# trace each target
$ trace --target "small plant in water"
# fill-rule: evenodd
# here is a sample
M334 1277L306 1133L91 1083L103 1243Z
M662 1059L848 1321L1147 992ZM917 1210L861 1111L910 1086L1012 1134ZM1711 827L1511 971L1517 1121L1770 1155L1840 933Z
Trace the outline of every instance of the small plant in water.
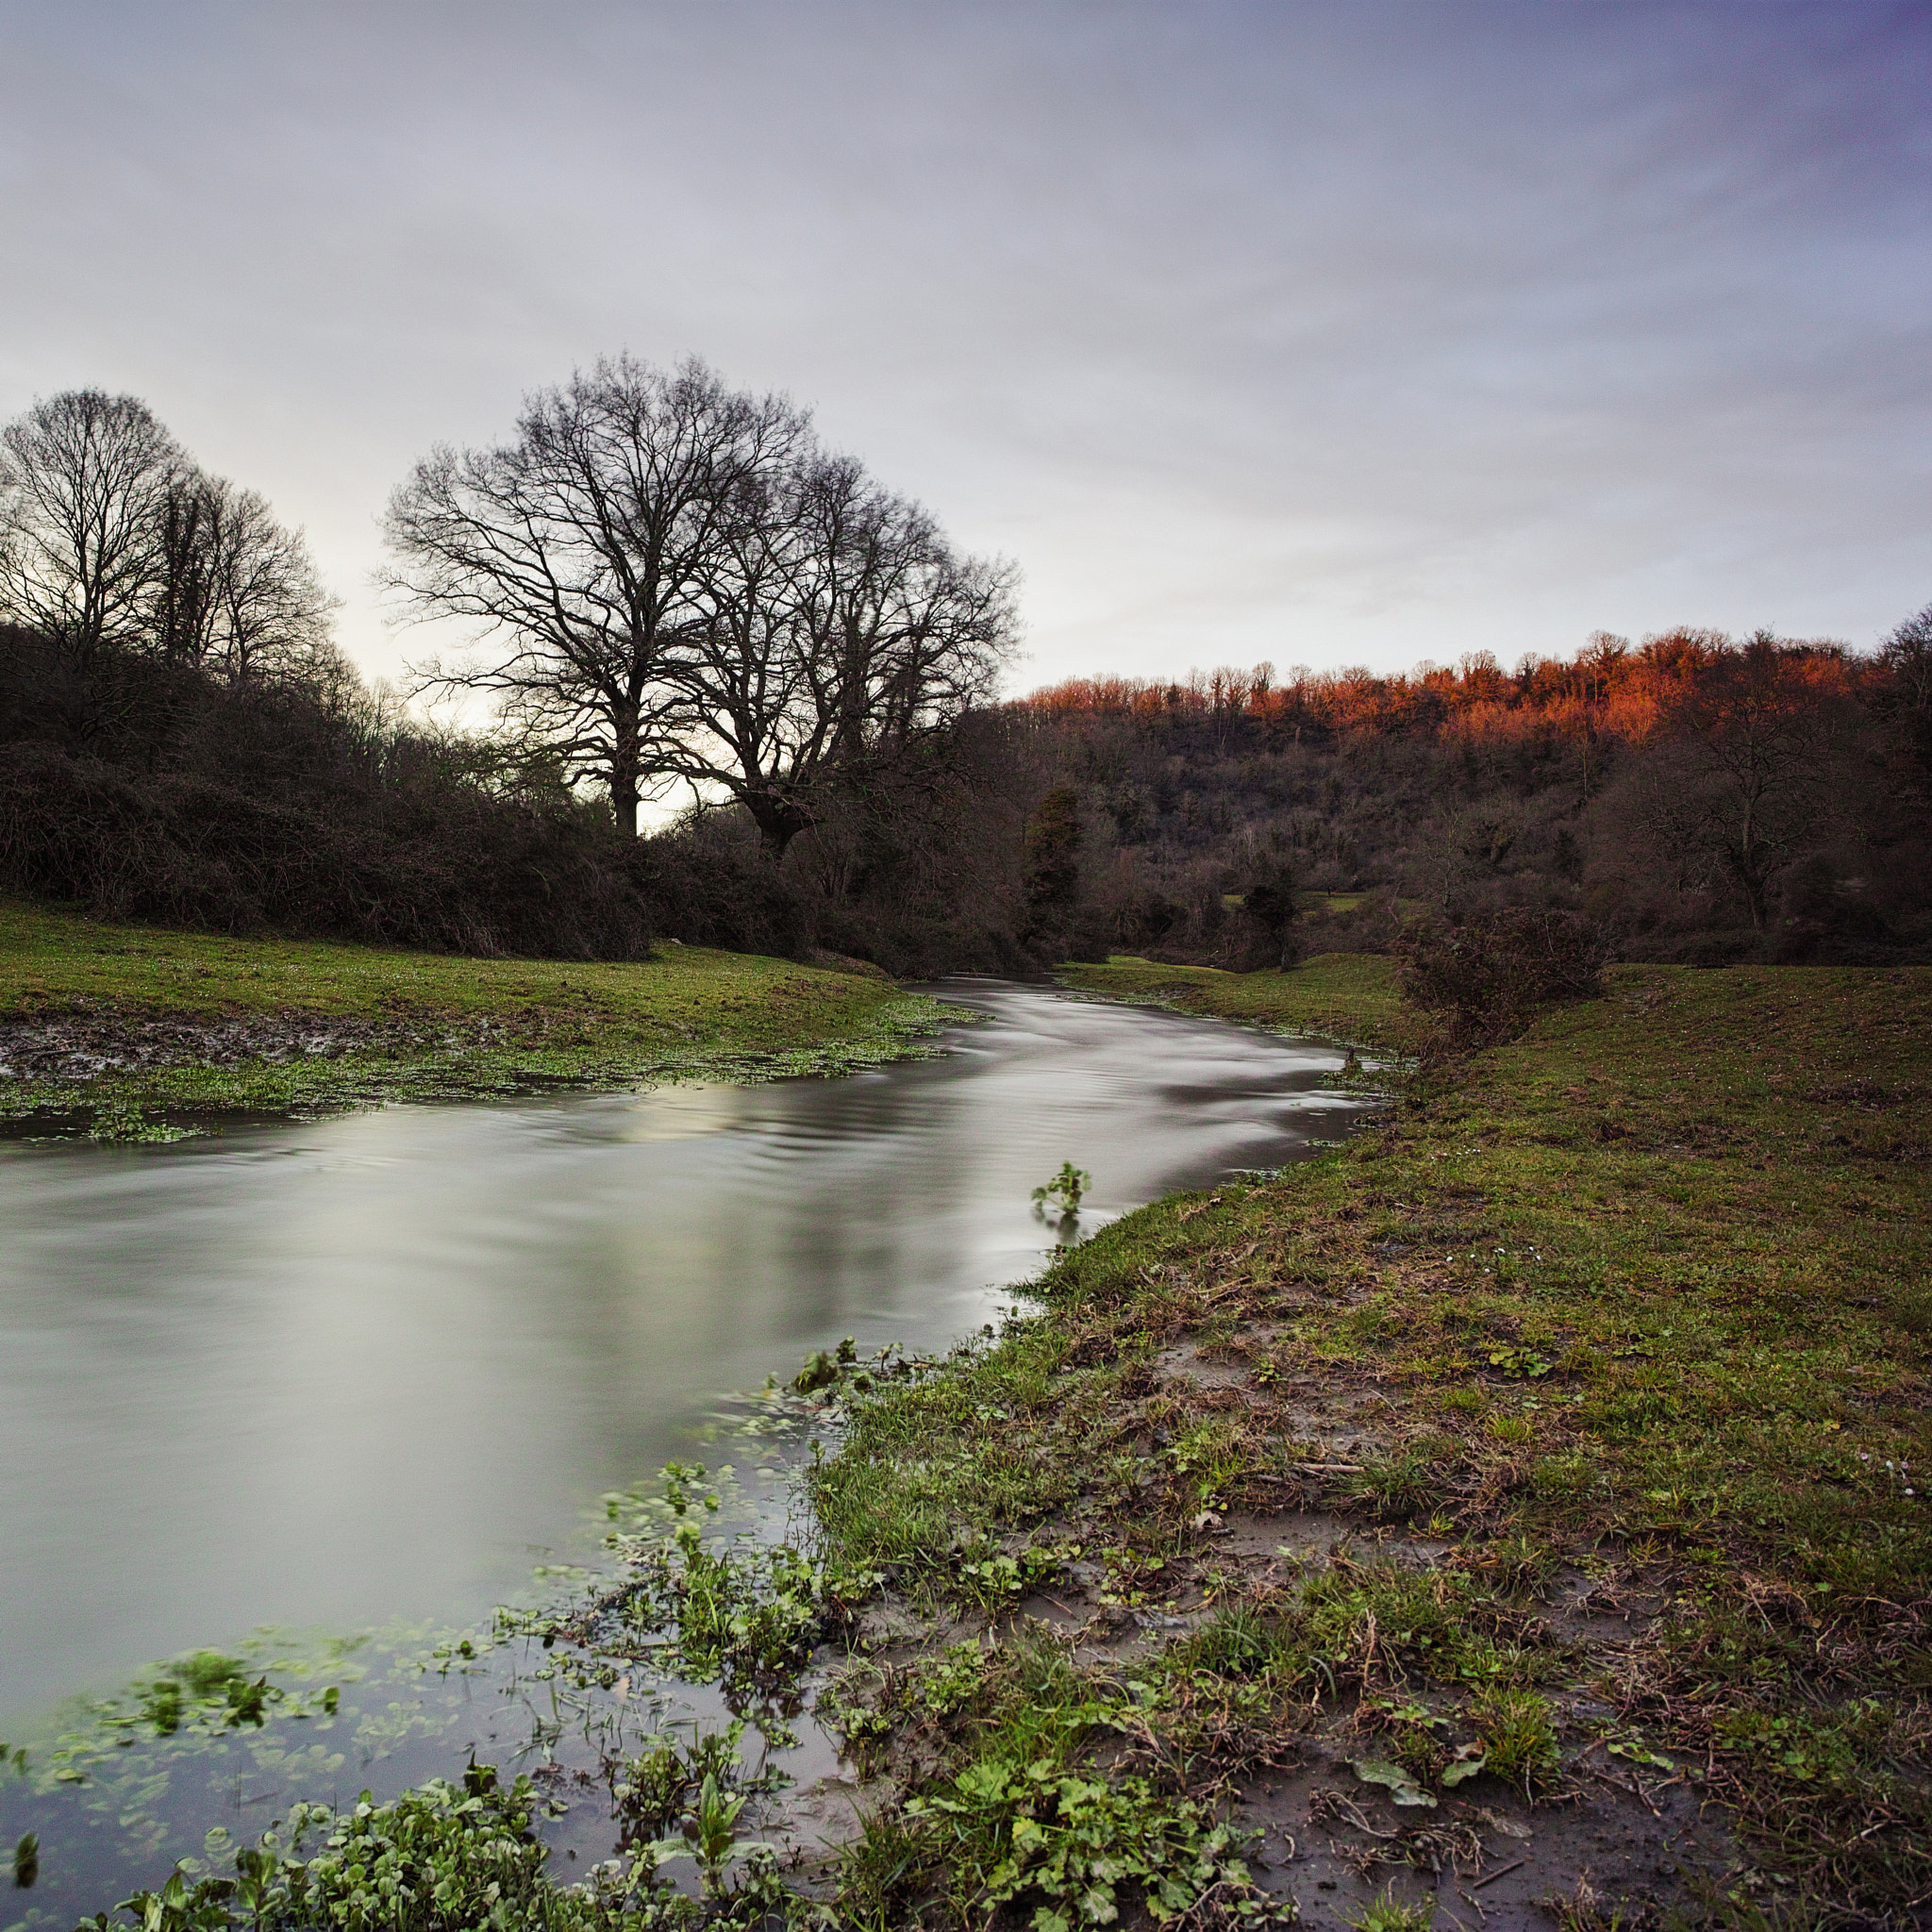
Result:
M858 1363L858 1356L855 1339L848 1336L840 1341L836 1352L819 1350L808 1357L793 1382L794 1391L802 1394L810 1394L838 1385Z
M1060 1170L1046 1184L1032 1191L1032 1198L1037 1209L1043 1213L1052 1208L1068 1217L1077 1217L1084 1194L1092 1187L1091 1174L1076 1168L1069 1161L1063 1161Z
M748 1800L743 1794L731 1794L722 1788L715 1774L707 1773L682 1830L703 1872L707 1890L714 1893L723 1890L724 1874L738 1846L736 1824Z
M628 1762L612 1790L621 1812L630 1823L650 1827L659 1835L675 1824L691 1793L708 1782L719 1789L738 1782L742 1775L739 1745L746 1726L735 1718L724 1731L695 1734L688 1746L680 1746L675 1739L665 1739Z

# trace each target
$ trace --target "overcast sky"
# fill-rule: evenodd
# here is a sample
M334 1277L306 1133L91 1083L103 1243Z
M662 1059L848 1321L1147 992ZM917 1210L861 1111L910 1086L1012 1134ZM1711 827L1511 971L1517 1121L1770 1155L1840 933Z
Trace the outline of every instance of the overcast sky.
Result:
M431 443L504 435L524 391L617 348L663 362L697 352L742 386L782 388L815 408L824 435L930 505L960 541L1021 562L1030 654L1013 682L1269 660L1323 667L1573 650L1598 627L1637 635L1683 623L1872 641L1932 593L1932 8L1925 5L1212 4L569 4L221 5L0 0L0 417L81 383L142 394L205 465L263 491L308 537L344 608L343 641L376 674L402 659L369 585L387 493Z

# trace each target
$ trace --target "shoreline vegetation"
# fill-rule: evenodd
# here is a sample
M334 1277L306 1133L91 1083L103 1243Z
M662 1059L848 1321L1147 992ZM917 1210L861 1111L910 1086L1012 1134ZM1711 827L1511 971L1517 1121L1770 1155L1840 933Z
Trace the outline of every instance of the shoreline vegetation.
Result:
M400 688L367 683L342 650L307 543L258 492L204 471L139 397L79 388L39 399L0 434L0 889L117 919L518 958L641 960L663 937L764 956L857 956L906 979L966 971L1026 975L1122 953L1238 971L1284 963L1291 952L1395 951L1415 923L1579 917L1607 931L1623 958L1658 963L1893 965L1932 961L1932 606L1870 645L1686 626L1499 663L1489 650L1392 675L1256 664L1153 678L1077 678L1021 697L1001 695L1020 633L1014 564L959 551L929 512L827 445L788 397L739 390L699 359L662 369L620 354L532 391L501 440L432 449L389 499L383 579L394 616L453 621L468 644L405 668ZM477 730L411 712L428 695L467 696L497 715ZM638 838L641 799L677 814Z
M958 1717L936 1716L921 1688L951 1653L930 1641L861 1660L847 1694L871 1764L904 1781L842 1865L856 1924L966 1923L1019 1874L1068 1924L1080 1920L1048 1852L1129 1824L1081 1824L1084 1780L1133 1789L1139 1824L1207 1799L1261 1837L1248 1876L1318 1924L1423 1926L1434 1908L1566 1926L1913 1924L1932 1895L1928 1505L1926 1058L1932 972L1621 967L1602 998L1548 1010L1517 1041L1418 1076L1378 1128L1274 1180L1161 1200L1057 1257L1037 1287L1046 1307L930 1374L865 1398L810 1490L835 1563L890 1570L900 1597L927 1616L1006 1583L1008 1631ZM1414 1043L1385 960L1313 960L1304 974L1216 974L1123 961L1067 970L1074 985L1258 1023L1320 1027L1386 1050ZM1264 1910L1230 1866L1194 1857L1204 1896Z
M645 1754L613 1778L625 1855L572 1888L545 1870L537 1793L487 1771L322 1824L323 1848L136 1903L156 1928L247 1923L446 1927L485 1922L613 1932L695 1923L891 1927L1268 1924L1616 1928L1908 1926L1932 1902L1932 1522L1924 1491L1932 1231L1926 1190L1932 968L1613 967L1603 997L1546 1009L1515 1041L1410 1074L1379 1123L1293 1169L1156 1202L1058 1254L1006 1326L930 1361L817 1357L798 1382L823 1407L824 1445L803 1473L810 1520L792 1544L741 1546L707 1535L702 1471L668 1471L664 1533L625 1546L635 1576L590 1619L544 1629L545 1650L608 1683L627 1644L753 1714L783 1687L816 1686L816 1720L845 1740L856 1815L846 1840L789 1868L741 1840L757 1811L728 1732ZM1066 969L1071 986L1405 1053L1420 1041L1385 958L1330 955L1291 973L1228 974L1127 959ZM668 1886L682 1857L705 1874L695 1896Z
M670 1077L755 1080L874 1064L928 1050L923 1040L959 1017L857 961L829 958L824 967L663 941L642 961L479 958L328 941L249 939L99 922L64 909L0 900L0 1132L86 1133L98 1140L170 1140L233 1119L522 1092L558 1086L620 1088Z

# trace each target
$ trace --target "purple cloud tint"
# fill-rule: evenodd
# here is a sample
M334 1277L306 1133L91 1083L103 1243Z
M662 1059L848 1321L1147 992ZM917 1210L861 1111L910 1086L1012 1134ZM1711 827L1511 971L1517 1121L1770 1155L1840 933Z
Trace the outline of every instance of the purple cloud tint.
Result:
M1932 16L1923 6L794 5L41 6L0 2L0 415L80 381L142 392L203 460L269 491L350 600L345 637L372 670L398 660L366 585L384 495L429 442L501 433L521 392L607 349L707 356L734 378L814 402L827 434L930 502L962 541L1022 559L1034 655L1020 679L1224 661L1333 664L1571 648L1598 625L1640 633L1679 621L1870 639L1932 595L1928 513Z

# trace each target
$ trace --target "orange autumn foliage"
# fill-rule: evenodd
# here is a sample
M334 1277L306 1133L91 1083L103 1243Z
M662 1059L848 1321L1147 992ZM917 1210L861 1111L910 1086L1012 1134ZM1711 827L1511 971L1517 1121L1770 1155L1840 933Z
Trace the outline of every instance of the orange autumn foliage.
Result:
M1297 667L1279 679L1272 665L1193 673L1178 680L1111 677L1069 679L1017 701L1016 709L1043 719L1244 719L1274 727L1287 738L1324 741L1392 734L1503 744L1536 738L1615 738L1634 745L1701 713L1752 663L1756 684L1775 687L1779 706L1822 708L1862 694L1890 675L1877 659L1860 658L1840 643L1757 637L1740 643L1715 632L1685 628L1654 637L1635 647L1603 633L1571 658L1526 657L1514 672L1505 672L1490 652L1472 652L1455 668L1424 663L1408 674L1378 675L1361 667L1319 673Z

